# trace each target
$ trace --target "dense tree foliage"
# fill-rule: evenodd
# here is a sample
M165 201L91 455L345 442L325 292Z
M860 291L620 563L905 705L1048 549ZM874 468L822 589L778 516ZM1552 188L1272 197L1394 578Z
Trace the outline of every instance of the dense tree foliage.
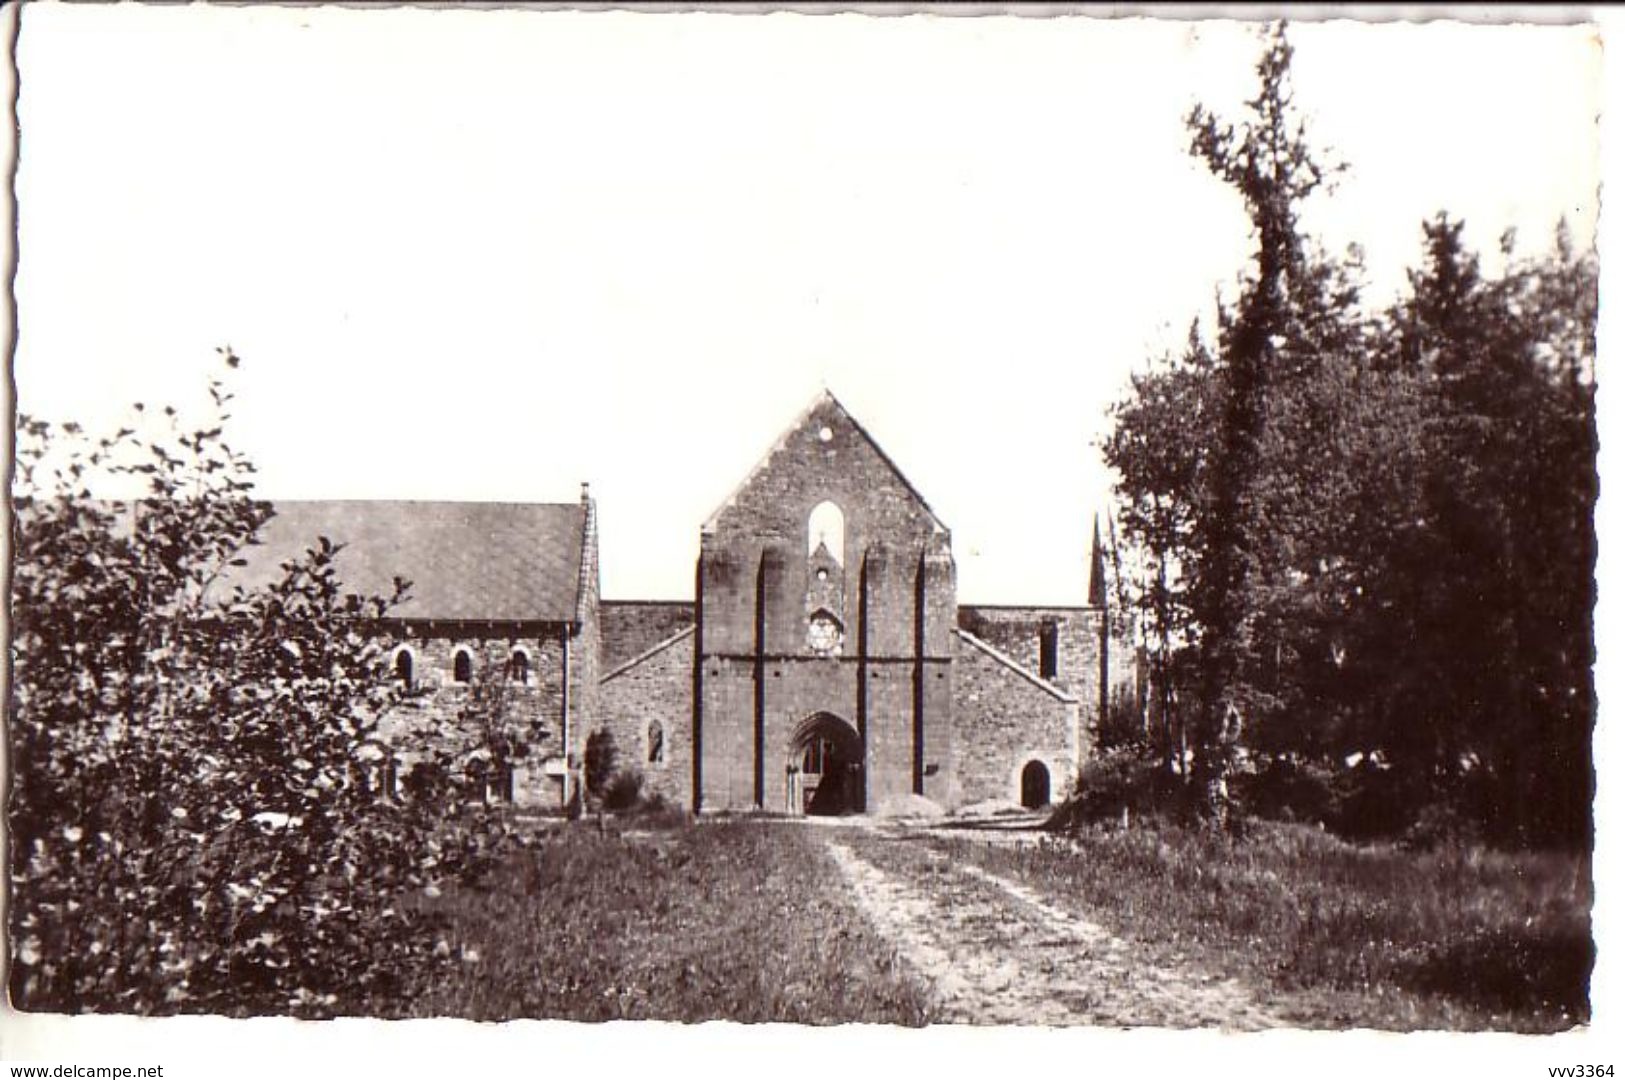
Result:
M101 438L24 416L17 431L13 526L10 853L11 994L20 1008L66 1011L334 1012L394 993L440 964L428 929L414 922L402 893L480 871L503 825L454 785L402 802L379 790L379 723L398 701L379 625L399 598L346 593L334 569L338 547L321 537L264 589L224 589L220 579L264 520L269 508L251 498L252 466L224 441L229 395L219 380L210 383L216 415L192 431L169 409ZM110 503L92 497L99 483L121 476L136 480L140 498ZM425 740L425 754L455 755L457 740Z
M1132 377L1132 394L1114 408L1114 428L1104 447L1106 459L1118 472L1117 524L1130 549L1141 557L1140 574L1129 575L1119 566L1114 577L1129 593L1153 699L1147 703L1158 746L1175 768L1183 772L1187 742L1182 722L1188 710L1180 696L1196 684L1180 669L1189 661L1195 622L1190 589L1196 554L1196 527L1202 516L1219 402L1212 358L1193 324L1188 349L1178 358L1169 358L1148 373Z
M1488 278L1461 240L1462 224L1442 213L1423 227L1424 257L1405 298L1382 314L1361 308L1359 252L1332 259L1300 230L1298 208L1334 171L1318 162L1290 101L1290 43L1277 25L1259 62L1260 91L1239 128L1198 107L1189 117L1193 153L1243 198L1257 246L1236 301L1221 305L1215 342L1193 330L1188 348L1134 379L1103 449L1117 476L1118 516L1135 559L1134 595L1152 680L1147 731L1169 764L1189 772L1194 806L1222 818L1238 777L1312 772L1341 797L1350 828L1402 829L1431 813L1514 842L1584 842L1589 830L1592 628L1596 430L1592 389L1597 266L1560 232L1550 254L1519 259L1506 239L1502 274Z

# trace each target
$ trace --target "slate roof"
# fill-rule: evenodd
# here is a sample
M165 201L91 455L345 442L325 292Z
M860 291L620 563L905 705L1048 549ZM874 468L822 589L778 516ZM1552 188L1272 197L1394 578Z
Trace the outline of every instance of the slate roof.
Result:
M220 584L261 585L280 576L279 566L314 546L321 535L345 546L337 558L337 572L347 591L390 596L396 574L411 582L410 599L392 611L392 617L414 620L525 622L567 622L577 618L586 506L579 504L540 504L359 500L355 501L274 501L274 515L260 530L258 543L239 553L249 564L235 569Z

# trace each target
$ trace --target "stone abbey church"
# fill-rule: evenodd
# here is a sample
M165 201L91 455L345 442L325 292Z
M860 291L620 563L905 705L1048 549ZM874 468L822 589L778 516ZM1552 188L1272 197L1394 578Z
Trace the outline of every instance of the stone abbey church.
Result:
M950 531L859 423L826 391L810 405L704 525L692 602L600 599L596 513L584 486L580 503L278 502L242 576L263 579L320 533L345 544L338 569L349 588L384 593L397 573L413 582L411 597L396 613L395 673L413 688L397 724L454 712L481 670L506 672L511 707L530 732L533 749L501 783L501 794L523 805L558 805L578 778L587 737L600 729L612 734L621 766L641 772L645 789L698 812L763 810L793 814L878 811L920 795L948 809L992 801L1039 806L1061 797L1092 747L1092 730L1112 694L1133 690L1132 655L1107 632L1103 560L1096 540L1086 604L1033 607L959 605Z

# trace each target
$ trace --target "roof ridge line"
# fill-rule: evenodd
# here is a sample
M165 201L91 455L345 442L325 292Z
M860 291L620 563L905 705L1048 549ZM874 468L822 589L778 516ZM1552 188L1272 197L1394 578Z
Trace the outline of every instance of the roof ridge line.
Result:
M985 652L996 660L1061 701L1072 704L1081 704L1081 699L1063 690L1054 684L1033 673L1023 665L987 642L968 631L955 627L952 632Z

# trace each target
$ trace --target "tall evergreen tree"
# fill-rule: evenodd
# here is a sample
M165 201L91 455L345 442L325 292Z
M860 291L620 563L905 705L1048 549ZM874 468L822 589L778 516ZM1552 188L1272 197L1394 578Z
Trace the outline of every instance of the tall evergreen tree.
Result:
M1432 689L1416 701L1432 753L1425 762L1437 777L1469 769L1488 781L1488 804L1479 808L1496 835L1524 842L1582 839L1588 826L1594 540L1591 516L1596 494L1594 407L1590 372L1594 362L1595 270L1592 260L1575 256L1562 233L1550 257L1514 263L1500 279L1486 280L1461 240L1462 224L1442 214L1424 227L1427 262L1412 277L1412 293L1394 315L1398 356L1428 387L1430 416L1422 559L1409 569L1421 578L1411 616L1416 665L1433 674Z
M1189 117L1193 153L1242 196L1257 245L1236 301L1219 309L1219 336L1211 348L1194 332L1185 353L1134 379L1102 449L1114 472L1124 535L1137 553L1137 599L1169 762L1187 761L1199 806L1220 818L1228 813L1227 777L1242 739L1256 762L1332 771L1340 823L1365 832L1404 828L1435 804L1511 843L1584 843L1589 836L1597 435L1594 404L1596 265L1561 233L1551 255L1519 260L1504 240L1508 269L1489 278L1462 242L1462 225L1443 214L1424 226L1424 258L1407 298L1379 320L1361 312L1358 256L1327 258L1299 228L1298 208L1328 180L1290 106L1290 46L1276 25L1258 67L1261 89L1238 128L1197 107Z
M1281 382L1317 365L1336 317L1325 302L1331 275L1311 263L1297 217L1303 201L1325 184L1329 176L1311 148L1302 122L1294 118L1288 81L1292 54L1283 24L1273 26L1258 68L1260 92L1248 105L1250 115L1238 130L1198 105L1188 117L1192 152L1241 195L1257 242L1252 265L1235 308L1223 313L1217 361L1221 406L1209 496L1199 538L1193 604L1201 651L1200 709L1196 718L1194 770L1203 809L1222 816L1236 722L1277 706L1272 674L1280 665L1280 645L1265 623L1269 591L1280 584L1285 567L1276 518L1284 493L1274 466L1284 459L1272 453L1290 433L1272 429L1272 400Z

